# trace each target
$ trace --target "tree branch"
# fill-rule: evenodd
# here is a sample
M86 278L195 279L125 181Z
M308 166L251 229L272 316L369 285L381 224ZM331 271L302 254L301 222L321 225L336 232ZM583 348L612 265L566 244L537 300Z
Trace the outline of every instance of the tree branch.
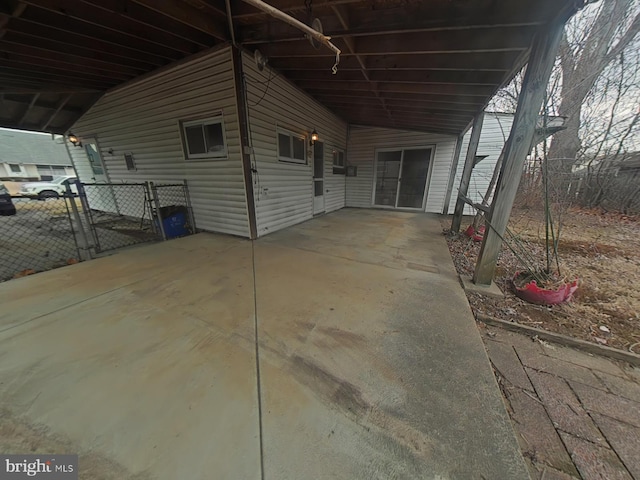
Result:
M635 37L640 31L640 13L637 13L632 23L622 37L617 43L606 55L604 59L604 64L606 65L616 57L633 41Z

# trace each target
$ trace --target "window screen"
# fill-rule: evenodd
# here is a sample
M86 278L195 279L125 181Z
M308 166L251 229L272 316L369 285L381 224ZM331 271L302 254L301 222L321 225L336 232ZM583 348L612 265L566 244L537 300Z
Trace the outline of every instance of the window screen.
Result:
M346 169L344 152L339 150L333 150L333 174L345 174Z
M222 118L218 118L196 121L182 122L183 137L185 146L185 155L187 159L192 159L218 157L226 157L226 148Z
M288 132L278 132L278 159L284 162L297 163L306 164L306 137Z

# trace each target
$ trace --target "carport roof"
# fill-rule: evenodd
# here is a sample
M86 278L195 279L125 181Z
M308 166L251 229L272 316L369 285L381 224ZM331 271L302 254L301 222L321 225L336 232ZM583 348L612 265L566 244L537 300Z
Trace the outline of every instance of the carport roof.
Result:
M335 55L325 47L315 50L301 32L239 0L230 0L236 43L250 50L258 49L269 58L269 64L350 123L456 134L461 133L495 93L525 63L535 33L555 19L570 17L583 0L315 0L267 0L270 4L308 24L316 17L321 19L325 34L343 51L337 75L331 75ZM224 0L0 0L0 126L63 133L106 91L152 70L232 40Z

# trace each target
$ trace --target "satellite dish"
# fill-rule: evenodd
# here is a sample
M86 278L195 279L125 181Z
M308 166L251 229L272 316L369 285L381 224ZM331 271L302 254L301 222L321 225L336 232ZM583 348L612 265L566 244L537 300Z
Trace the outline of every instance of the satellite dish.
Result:
M254 59L258 70L262 72L267 63L267 57L262 54L257 48L254 52Z
M312 23L311 26L314 30L318 32L323 34L323 27L320 19L319 18L315 18ZM317 50L319 50L321 46L321 43L317 40L311 36L309 36L309 39L312 46Z

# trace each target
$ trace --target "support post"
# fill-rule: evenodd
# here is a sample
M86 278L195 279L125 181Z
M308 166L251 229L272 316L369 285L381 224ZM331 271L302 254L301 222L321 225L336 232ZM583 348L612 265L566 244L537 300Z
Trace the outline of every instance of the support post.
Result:
M462 197L467 195L469 184L475 161L484 117L484 111L480 111L474 119L470 141L467 151L464 168L459 189L451 227L451 233L458 233L460 229L465 203Z
M65 200L68 210L70 207L71 217L72 217L71 224L78 253L79 261L89 260L91 257L89 247L89 243L87 239L83 224L77 206L75 196L71 189L71 188L68 182L65 186L66 190L65 195Z
M157 191L154 182L148 180L147 185L147 190L151 193L151 197L153 201L154 209L153 207L152 212L155 211L155 217L152 214L152 218L154 218L159 228L161 236L163 240L167 240L166 232L165 232L160 203Z
M449 211L449 207L454 183L460 156L461 152L464 135L462 134L457 137L456 144L452 161L452 164L447 187L443 208L442 214L447 215Z
M251 157L253 147L251 143L250 128L248 117L249 116L242 63L242 53L237 47L233 46L232 50L234 78L235 82L236 101L239 123L241 146L241 154L244 178L250 239L257 239L257 234L256 205L255 204Z
M563 30L564 22L559 20L551 24L549 28L541 31L537 34L532 47L514 120L508 141L504 148L504 159L488 219L492 226L486 230L473 277L473 283L481 285L490 285L493 279L498 256L516 194L518 189L526 158L530 151L537 121Z

